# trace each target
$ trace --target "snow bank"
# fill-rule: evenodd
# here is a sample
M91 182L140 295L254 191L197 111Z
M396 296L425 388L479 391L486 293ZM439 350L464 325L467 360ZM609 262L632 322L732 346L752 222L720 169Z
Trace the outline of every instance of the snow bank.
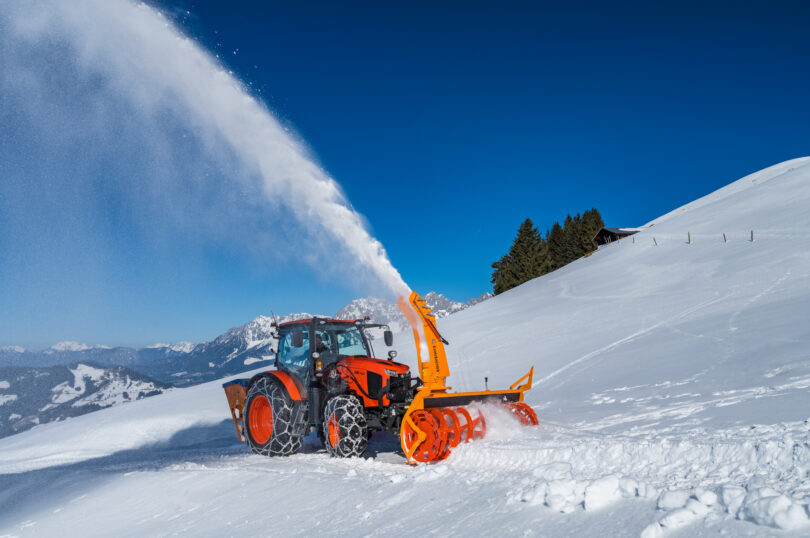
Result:
M526 477L509 494L509 501L547 507L557 512L599 511L620 501L631 499L655 499L661 515L648 532L654 536L658 529L676 529L707 519L735 518L784 529L800 529L807 523L806 512L810 494L810 435L805 422L772 427L769 438L763 438L765 428L728 430L686 438L680 436L597 436L546 424L535 431L526 431L513 438L494 442L489 439L456 450L446 464L462 470L485 469L495 477L524 472ZM758 483L779 484L780 490L737 485L750 483L754 476Z

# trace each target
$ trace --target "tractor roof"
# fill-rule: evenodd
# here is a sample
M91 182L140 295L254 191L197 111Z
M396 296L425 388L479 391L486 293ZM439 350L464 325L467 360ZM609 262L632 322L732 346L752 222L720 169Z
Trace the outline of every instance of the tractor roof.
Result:
M312 322L313 318L308 318L304 319L296 320L280 323L278 328L299 324L308 324ZM340 323L350 323L352 324L358 321L363 321L360 319L352 319L348 320L340 319L325 319L324 317L323 321L329 322Z

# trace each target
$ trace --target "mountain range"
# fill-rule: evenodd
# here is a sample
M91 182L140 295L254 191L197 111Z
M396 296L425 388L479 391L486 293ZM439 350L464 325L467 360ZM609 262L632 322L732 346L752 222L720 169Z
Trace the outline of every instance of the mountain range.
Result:
M170 389L171 385L156 381L125 367L101 368L82 363L67 366L61 365L45 367L21 367L13 366L0 368L0 437L26 430L38 424L62 420L114 405L155 395Z

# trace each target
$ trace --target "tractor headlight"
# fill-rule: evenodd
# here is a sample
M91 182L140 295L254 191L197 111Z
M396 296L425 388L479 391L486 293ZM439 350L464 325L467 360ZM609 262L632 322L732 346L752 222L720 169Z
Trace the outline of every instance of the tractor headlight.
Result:
M384 369L384 371L387 375L391 376L395 376L398 375L398 372L394 370L386 369Z

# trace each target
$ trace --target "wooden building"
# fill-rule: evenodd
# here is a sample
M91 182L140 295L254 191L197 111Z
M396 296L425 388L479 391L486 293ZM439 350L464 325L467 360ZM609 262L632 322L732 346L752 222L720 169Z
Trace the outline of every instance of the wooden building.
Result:
M602 227L592 239L599 245L608 244L619 239L630 236L638 232L640 229L632 228L628 228Z

